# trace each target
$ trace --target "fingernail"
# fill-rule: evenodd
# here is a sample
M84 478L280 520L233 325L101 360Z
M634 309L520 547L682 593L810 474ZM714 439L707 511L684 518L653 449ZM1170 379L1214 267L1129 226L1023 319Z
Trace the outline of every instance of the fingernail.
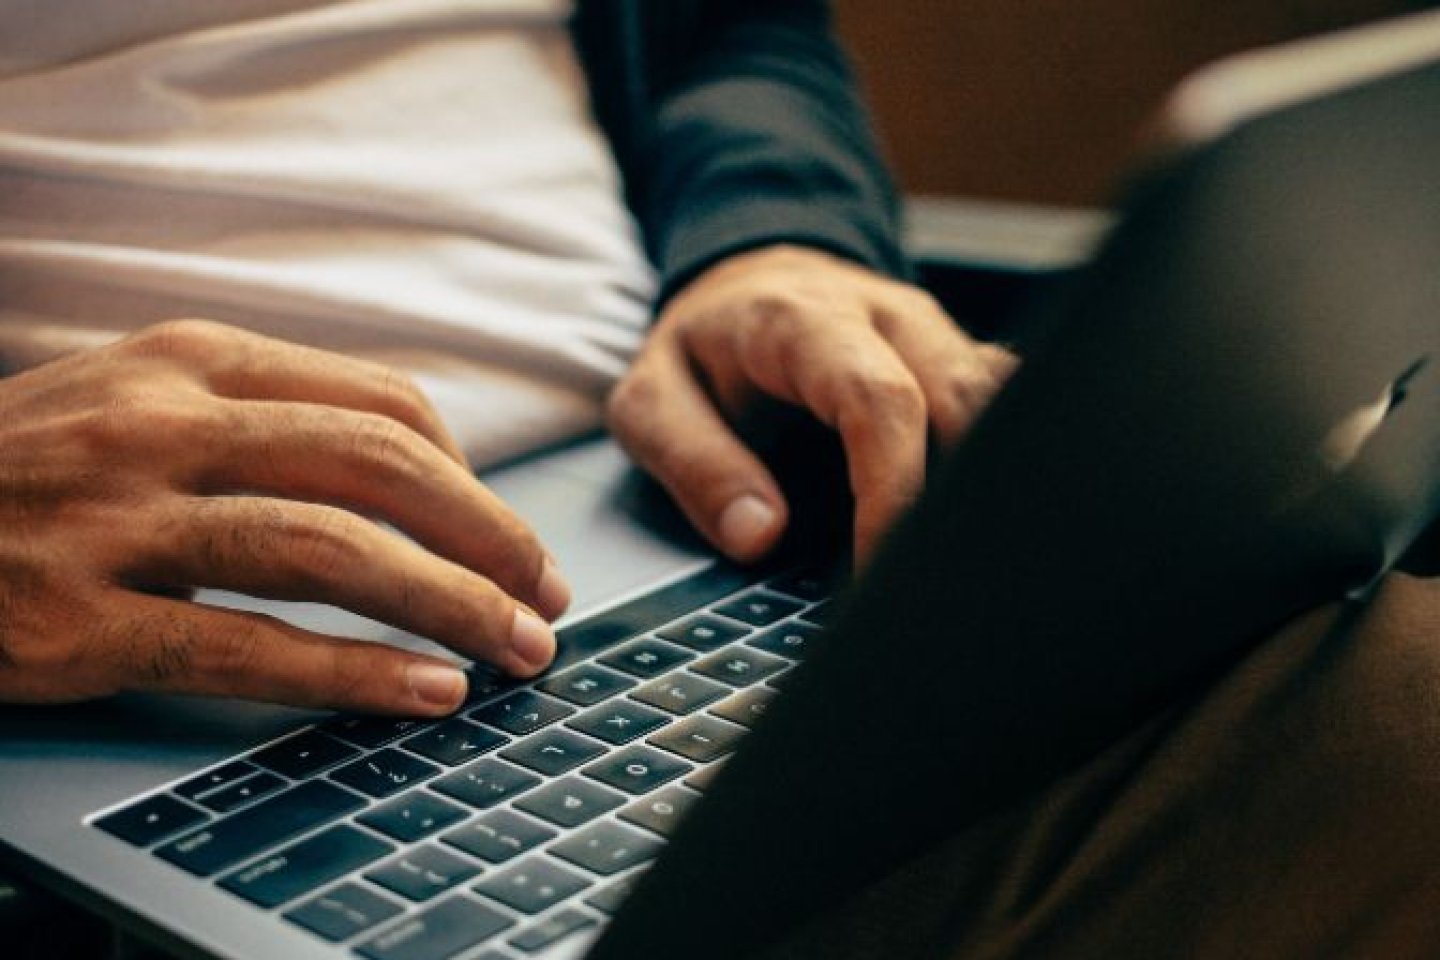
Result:
M745 494L730 503L721 514L719 525L719 534L722 546L730 553L747 558L757 554L764 545L764 539L770 532L776 520L776 510L754 494Z
M443 665L427 663L412 663L406 667L406 678L413 698L430 706L452 709L458 705L465 695L468 681L460 670Z
M571 601L571 589L552 560L547 559L536 589L538 603L543 613L552 620L567 609Z
M549 625L543 620L523 607L517 605L513 623L510 641L512 651L529 667L538 670L548 665L554 657L555 649L555 637Z

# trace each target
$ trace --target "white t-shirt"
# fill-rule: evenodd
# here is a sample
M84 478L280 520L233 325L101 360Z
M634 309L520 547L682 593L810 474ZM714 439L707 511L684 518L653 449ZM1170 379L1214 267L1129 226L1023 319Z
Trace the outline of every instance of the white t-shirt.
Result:
M0 0L0 340L45 351L55 342L88 342L173 317L202 316L299 341L388 359L416 374L475 461L489 462L597 425L600 399L639 346L655 289L606 144L593 119L566 23L568 0L68 0Z

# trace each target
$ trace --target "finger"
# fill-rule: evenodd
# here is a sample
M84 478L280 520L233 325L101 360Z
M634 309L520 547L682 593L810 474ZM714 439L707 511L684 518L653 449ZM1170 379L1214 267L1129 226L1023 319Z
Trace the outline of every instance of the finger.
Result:
M950 446L962 439L1017 365L1013 356L1002 348L972 340L928 295L908 295L894 298L889 305L874 314L875 327L914 376L924 393L930 423L942 443Z
M270 599L316 601L340 607L438 642L469 657L485 660L515 675L531 676L549 664L555 654L555 638L549 626L486 578L436 556L350 512L333 507L256 497L200 497L183 499L161 523L143 562L131 565L134 575L150 582L225 589Z
M789 512L779 487L766 467L735 435L692 375L673 338L656 335L611 395L607 409L612 433L635 461L663 485L697 529L728 556L740 562L754 561L772 548L785 528Z
M327 351L278 340L222 324L196 320L182 320L153 326L127 341L131 348L193 359L207 386L221 396L242 399L303 402L375 413L399 421L440 448L455 462L465 465L464 455L429 401L409 378L388 366Z
M115 686L122 689L247 698L304 707L418 716L440 716L451 712L462 703L467 689L464 673L451 664L382 644L341 639L307 631L263 615L137 595L129 597L123 615L104 635L103 645L92 661L119 679Z
M738 326L736 353L744 370L762 389L780 399L800 404L839 433L846 452L849 479L856 501L856 554L863 561L895 518L915 500L923 486L927 437L925 396L918 383L889 345L866 323L845 322L844 318L820 317L798 310L749 318Z
M395 525L437 554L487 576L507 592L553 619L569 604L570 590L529 526L471 474L403 424L380 415L306 404L259 401L226 401L220 416L223 427L207 448L192 455L192 482L203 492L262 492L347 506Z

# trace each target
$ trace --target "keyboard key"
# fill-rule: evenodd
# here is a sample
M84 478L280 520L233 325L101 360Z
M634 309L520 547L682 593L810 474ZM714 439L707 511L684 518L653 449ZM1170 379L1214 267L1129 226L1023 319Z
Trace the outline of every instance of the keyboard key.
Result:
M466 809L435 796L427 791L418 790L372 809L357 818L359 822L402 842L415 842L466 818L470 814Z
M338 716L322 724L320 728L327 733L362 748L371 749L382 746L416 731L428 722L416 719L366 716Z
M726 761L722 760L710 764L701 768L684 780L685 785L695 790L703 792L710 788L714 780L722 770Z
M191 828L210 818L205 812L171 796L164 794L152 797L96 820L94 826L134 845L144 847Z
M623 744L638 738L671 722L671 716L626 698L619 698L569 720L566 725L612 744Z
M812 602L819 602L829 598L836 588L833 578L817 571L798 571L793 573L774 578L766 585L768 589L801 601Z
M637 871L602 888L584 900L585 904L608 915L613 915L629 896L643 871Z
M750 627L706 615L700 615L657 631L658 636L702 652L711 652L751 632Z
M587 664L546 679L537 688L581 706L592 706L636 684L634 680L614 671L592 664Z
M747 644L762 650L794 660L801 660L810 646L822 632L819 628L801 621L791 621L761 633L747 640Z
M687 813L694 802L700 798L698 794L679 785L673 785L635 802L620 811L620 818L667 837L671 835L674 829Z
M564 729L558 728L541 732L518 743L503 751L499 756L547 776L558 776L601 754L605 748L596 741Z
M198 876L209 876L311 829L359 809L365 802L361 797L326 781L313 781L301 784L161 847L155 851L157 856Z
M601 662L642 679L651 679L694 657L693 653L675 645L656 639L646 638L631 643L601 658Z
M274 772L293 780L304 779L358 755L360 751L313 729L263 749L250 757L253 762Z
M644 746L633 746L609 756L584 769L584 773L605 783L632 794L642 794L670 780L688 773L693 767L688 763Z
M622 795L599 785L577 777L571 777L548 785L517 802L518 808L562 827L576 827L620 805L626 800Z
M835 600L827 600L807 610L800 615L802 620L822 628L830 626L835 612Z
M403 741L404 748L447 766L457 766L471 761L508 742L509 738L489 728L457 718L453 718Z
M516 688L522 681L499 673L490 667L472 664L465 671L468 682L467 694L464 701L466 707L473 707L495 700Z
M736 647L728 650L718 652L693 664L691 668L698 673L737 686L746 686L779 672L789 665L789 661L757 650Z
M222 814L231 812L257 800L277 792L286 786L286 782L274 774L262 771L247 779L202 798L200 802L210 809Z
M457 895L397 923L354 949L369 960L446 960L483 942L513 925L514 921L492 907L465 895Z
M729 687L687 672L680 672L646 684L630 695L636 699L674 714L685 715L701 708L729 693Z
M595 925L597 921L593 917L573 908L566 908L539 922L523 930L508 941L510 945L526 953L536 953L570 935Z
M716 715L740 724L752 729L777 695L777 691L768 687L757 686L749 688L711 707L710 712Z
M549 853L605 877L656 858L665 841L625 826L608 821L595 824L551 847Z
M572 871L542 856L533 856L475 885L471 889L525 914L538 914L588 886L590 882Z
M345 883L320 896L307 901L285 915L286 919L313 932L330 941L337 942L348 939L402 912L402 908L396 903L355 883Z
M294 899L392 852L393 846L351 826L341 824L291 846L275 852L232 873L220 881L220 886L264 908L275 907Z
M331 778L345 785L377 798L387 797L437 774L440 768L396 749L383 749L343 767L331 774Z
M518 736L528 734L575 713L575 708L558 700L528 691L520 691L471 712L470 717Z
M485 758L439 779L431 785L432 789L479 809L490 807L541 783L541 779L533 774L497 760Z
M718 605L714 608L716 612L757 627L769 626L803 609L805 604L772 593L756 590L736 599Z
M444 842L493 864L503 863L548 841L557 835L555 831L519 814L504 809L491 812L470 823L449 832L441 838Z
M711 716L696 714L651 737L647 742L700 763L708 762L734 751L746 732L745 728Z
M468 860L434 845L426 845L408 851L366 873L366 878L391 891L416 902L426 901L481 872L481 868Z
M246 779L257 771L256 767L244 761L235 761L195 777L174 788L173 792L189 800L196 800L204 795Z

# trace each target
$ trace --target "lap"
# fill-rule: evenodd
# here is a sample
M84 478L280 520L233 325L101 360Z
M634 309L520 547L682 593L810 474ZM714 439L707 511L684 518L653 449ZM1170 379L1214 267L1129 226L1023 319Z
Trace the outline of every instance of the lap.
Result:
M1440 655L1440 580L1391 575L1369 604L1327 607L1284 627L1205 693L1135 734L1031 801L953 837L828 916L818 919L773 953L774 957L942 957L952 960L1118 956L1229 958L1291 956L1430 957L1440 943Z

